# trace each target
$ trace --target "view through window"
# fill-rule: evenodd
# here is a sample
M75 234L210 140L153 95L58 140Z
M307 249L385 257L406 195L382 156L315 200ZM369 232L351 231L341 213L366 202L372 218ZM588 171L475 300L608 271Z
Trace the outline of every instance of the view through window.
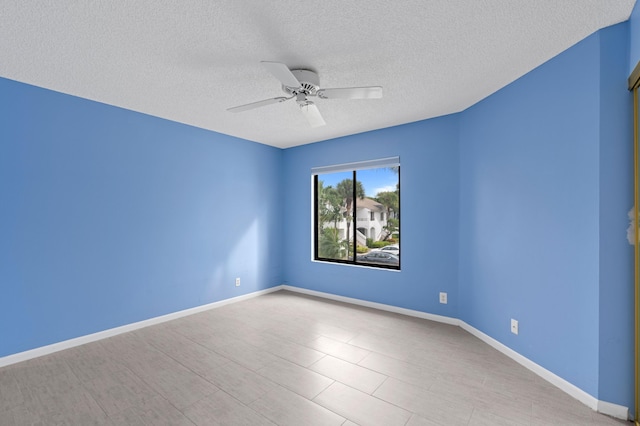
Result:
M397 158L352 164L350 171L348 165L314 169L314 215L315 219L314 240L314 259L341 263L358 264L393 269L400 269L400 167Z

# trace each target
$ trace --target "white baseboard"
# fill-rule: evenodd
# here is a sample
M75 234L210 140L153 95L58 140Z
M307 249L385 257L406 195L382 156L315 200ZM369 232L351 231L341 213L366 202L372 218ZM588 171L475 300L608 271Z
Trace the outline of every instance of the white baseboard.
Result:
M594 410L613 417L625 420L629 420L629 411L627 407L599 400L562 378L525 357L503 344L459 319L373 302L316 291L287 285L279 285L270 288L192 308L87 335L22 352L0 358L0 368L9 365L35 358L139 329L245 300L280 290L285 290L318 297L405 315L458 326L522 365L558 388Z
M631 420L631 416L627 407L612 403L606 402L607 401L598 400L597 409L598 412L608 415L612 417L624 420Z
M571 383L539 365L491 337L471 326L463 321L459 321L462 328L531 371L566 393L594 410L607 415L624 420L629 420L629 409L623 406L599 400Z
M280 290L283 286L279 285L274 287L227 299L188 309L164 315L106 330L56 343L3 357L0 358L0 368L6 366L35 358L96 341L157 324L216 308Z
M459 319L443 316L372 302L296 287L283 284L282 289L328 299L406 315L458 326L533 372L569 395L596 411L623 420L629 420L629 411L628 407L623 406L599 400L571 383L525 357L503 344Z
M359 299L341 296L336 295L287 285L283 285L281 289L323 298L352 304L400 314L430 320L437 322L453 325L459 325L459 320L454 318L408 309L380 303L367 301Z

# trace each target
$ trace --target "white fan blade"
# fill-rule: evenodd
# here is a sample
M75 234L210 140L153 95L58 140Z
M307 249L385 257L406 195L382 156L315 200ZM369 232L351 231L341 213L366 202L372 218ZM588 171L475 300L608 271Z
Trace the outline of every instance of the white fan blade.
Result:
M274 77L278 79L282 84L288 87L297 88L301 86L301 85L297 78L293 74L288 67L284 64L276 62L272 62L263 61L261 62L268 71L272 73Z
M382 98L382 87L378 86L374 86L370 87L337 88L323 89L317 91L317 96L323 99L373 99Z
M256 102L227 109L227 111L236 113L245 111L261 107L268 105L285 101L292 98L282 97L278 97L276 98L268 99Z
M311 127L317 127L322 126L326 124L319 111L315 104L311 102L307 102L306 104L300 105L300 109L303 114L307 119Z

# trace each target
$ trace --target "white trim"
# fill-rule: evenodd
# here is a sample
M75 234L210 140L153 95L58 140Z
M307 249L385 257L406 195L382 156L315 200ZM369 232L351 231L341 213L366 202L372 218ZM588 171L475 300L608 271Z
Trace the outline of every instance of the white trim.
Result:
M491 337L471 326L464 321L460 321L461 328L473 335L536 374L547 381L594 410L597 410L598 404L598 400L594 397L581 389L534 362Z
M629 409L626 407L616 404L600 400L598 400L597 409L598 412L620 419L625 420L630 420Z
M396 167L400 165L399 156L370 160L339 164L326 166L312 167L311 172L312 175L360 170L376 168Z
M390 271L398 273L403 271L399 269L384 268L368 265L364 263L346 263L336 262L325 260L321 260L311 259L311 263L318 263L330 265L339 265L347 267L365 268L367 269L381 271ZM349 303L358 304L355 302L347 302ZM382 310L386 310L388 309L378 308ZM355 300L361 300L359 299L352 299ZM385 306L391 306L389 305L382 305ZM413 312L419 312L418 310ZM296 291L295 289L291 291ZM397 309L402 309L401 307Z
M527 358L491 337L471 326L460 319L460 327L528 369L566 393L591 408L591 409L600 413L624 420L629 420L629 408L624 406L599 400L571 383Z
M125 325L91 334L82 336L10 355L0 358L0 368L6 366L35 358L96 341L161 323L209 310L256 297L262 295L281 290L283 286L279 285L274 287L227 299L172 313Z
M525 357L503 344L459 319L368 301L286 285L279 285L270 288L192 308L137 322L60 342L11 355L0 358L0 368L6 366L103 339L157 324L176 319L281 290L285 290L318 297L405 315L458 326L515 361L592 409L601 413L623 420L630 420L628 407L604 401L599 400L562 378Z
M282 289L328 299L377 309L406 315L452 325L456 325L473 335L523 366L574 398L596 411L623 420L629 420L629 411L628 407L623 406L599 400L571 383L532 361L503 344L459 319L422 312L364 300L330 294L286 285L281 285Z
M452 325L459 325L459 320L454 318L408 309L380 303L367 301L359 299L336 295L287 285L283 285L281 289L318 297L357 305L400 314Z

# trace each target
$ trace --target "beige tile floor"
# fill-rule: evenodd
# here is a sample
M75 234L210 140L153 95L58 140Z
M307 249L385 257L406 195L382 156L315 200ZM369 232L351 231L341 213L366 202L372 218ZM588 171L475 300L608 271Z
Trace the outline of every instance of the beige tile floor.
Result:
M0 369L0 425L346 425L420 426L491 425L631 425L596 413L458 327L281 291L42 357Z

